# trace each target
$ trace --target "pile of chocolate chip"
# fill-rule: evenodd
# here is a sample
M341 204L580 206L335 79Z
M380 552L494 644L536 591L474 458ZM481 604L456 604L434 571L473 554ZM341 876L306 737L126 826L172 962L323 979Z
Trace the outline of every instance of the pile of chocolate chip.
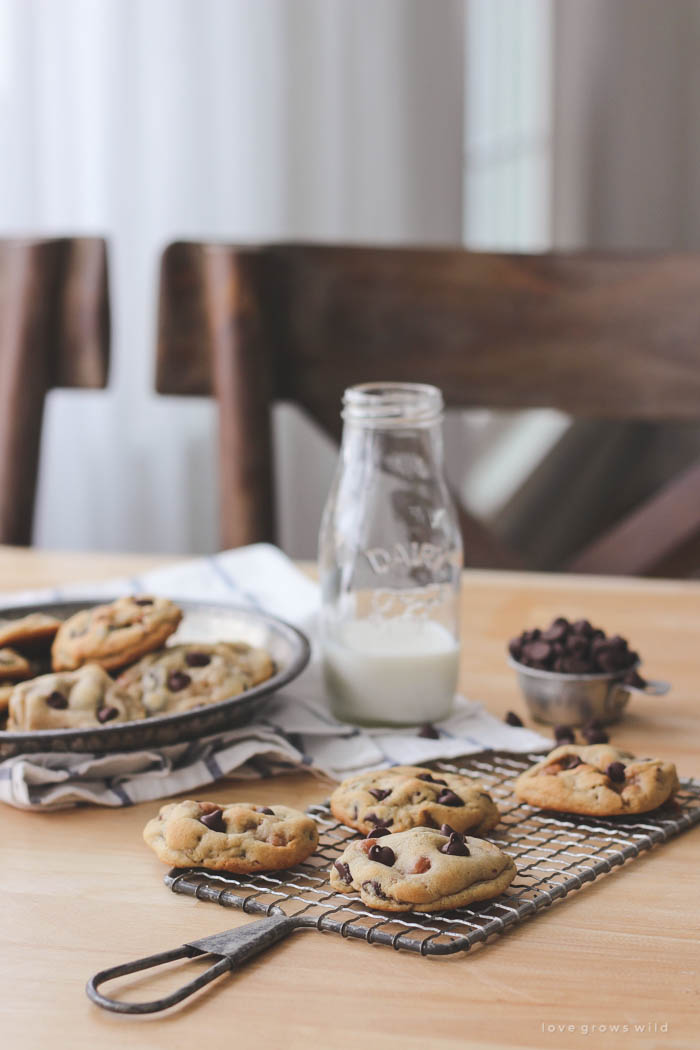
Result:
M510 641L508 648L513 659L528 667L561 673L576 674L621 673L626 683L641 688L646 684L634 669L639 660L638 653L629 649L627 640L619 635L607 636L603 630L592 626L588 620L583 619L571 622L564 617L556 617L545 631L538 628L526 630Z

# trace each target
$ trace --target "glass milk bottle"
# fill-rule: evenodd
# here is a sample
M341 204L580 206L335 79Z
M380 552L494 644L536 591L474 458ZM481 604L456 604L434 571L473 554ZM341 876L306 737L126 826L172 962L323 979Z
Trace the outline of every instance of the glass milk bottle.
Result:
M338 468L324 512L320 533L319 564L322 593L321 638L326 685L336 714L342 720L364 724L413 724L441 719L450 712L457 682L459 654L459 591L462 551L460 531L443 472L442 424L443 400L438 388L417 384L368 383L346 389L343 401L344 428Z

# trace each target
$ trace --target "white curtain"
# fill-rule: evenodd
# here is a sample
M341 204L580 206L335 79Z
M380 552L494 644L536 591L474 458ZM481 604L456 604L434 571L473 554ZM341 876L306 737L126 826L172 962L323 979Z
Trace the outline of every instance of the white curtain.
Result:
M113 318L113 368L108 392L52 392L44 424L35 542L52 547L198 552L216 549L215 408L210 402L158 397L152 394L158 258L163 245L176 237L241 241L293 238L456 243L462 238L462 0L375 0L361 4L353 0L0 0L0 235L92 232L109 237ZM305 433L284 409L276 415L283 544L294 555L313 556L318 515L332 467L334 453L318 444L308 451L301 483L290 471Z

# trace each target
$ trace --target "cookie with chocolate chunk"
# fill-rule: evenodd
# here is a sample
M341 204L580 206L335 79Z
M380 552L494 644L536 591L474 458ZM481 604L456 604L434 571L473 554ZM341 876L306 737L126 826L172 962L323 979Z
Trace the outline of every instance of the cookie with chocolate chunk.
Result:
M447 827L439 831L421 826L397 833L352 841L329 871L332 888L341 892L357 891L365 905L381 911L398 912L433 912L457 908L499 896L515 878L516 868L511 858L492 843L479 838L464 836Z
M282 870L297 864L314 852L318 842L318 830L314 820L302 812L282 805L264 806L242 803L226 805L205 801L188 800L164 805L156 816L147 823L143 833L144 840L164 863L177 868L199 867L245 874L254 872Z
M557 748L516 780L514 790L518 798L532 805L551 810L603 817L643 813L661 806L679 787L675 765L658 759L640 759L606 744L583 746L567 744Z
M181 712L234 697L274 674L274 665L267 651L241 643L222 643L213 644L190 643L172 646L147 655L119 676L118 685L143 703L149 715Z
M11 619L0 621L0 648L7 646L23 652L35 653L42 650L48 651L53 640L61 624L60 620L50 615L38 612Z
M160 648L179 625L183 612L169 599L146 596L121 597L110 603L83 610L63 622L56 635L52 648L52 666L55 671L73 670L87 663L97 663L107 670L119 669L133 662L147 653Z
M30 677L32 673L32 668L30 662L23 656L9 647L0 648L0 683L15 682Z
M355 775L342 782L331 795L330 806L336 818L351 827L366 833L375 827L388 827L394 832L420 826L438 828L447 822L457 832L471 831L477 834L484 834L499 822L499 811L491 797L477 781L459 774L437 772L421 767L397 766L389 769Z
M30 732L40 730L91 728L144 718L143 706L117 687L109 676L99 665L89 664L76 671L44 675L15 685L9 698L8 731Z

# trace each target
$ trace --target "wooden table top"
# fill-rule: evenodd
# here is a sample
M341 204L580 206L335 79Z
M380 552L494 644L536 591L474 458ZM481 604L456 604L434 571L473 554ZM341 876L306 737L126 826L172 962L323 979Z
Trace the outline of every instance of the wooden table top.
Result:
M697 872L700 868L700 834L696 828L612 873L471 954L433 960L317 933L296 934L164 1017L127 1018L107 1013L90 1004L83 991L87 977L101 969L253 920L241 913L170 894L161 883L165 869L142 843L141 829L160 803L151 803L117 811L86 807L48 815L3 808L0 853L2 920L0 1045L8 1050L82 1050L113 1047L194 1048L361 1048L553 1047L695 1047L698 1028ZM464 575L462 690L497 714L523 708L502 653L505 640L527 625L541 624L559 614L587 618L631 638L644 657L647 673L674 683L667 698L633 700L631 712L612 733L613 744L675 760L682 775L700 774L700 583L468 572ZM0 548L0 588L7 590L137 573L170 559L125 556L55 554ZM225 802L245 799L302 806L326 797L329 786L304 774L251 783L224 782L205 794ZM137 979L119 989L125 997L152 998L179 982L180 970L167 981ZM619 1035L596 1026L621 1025Z

